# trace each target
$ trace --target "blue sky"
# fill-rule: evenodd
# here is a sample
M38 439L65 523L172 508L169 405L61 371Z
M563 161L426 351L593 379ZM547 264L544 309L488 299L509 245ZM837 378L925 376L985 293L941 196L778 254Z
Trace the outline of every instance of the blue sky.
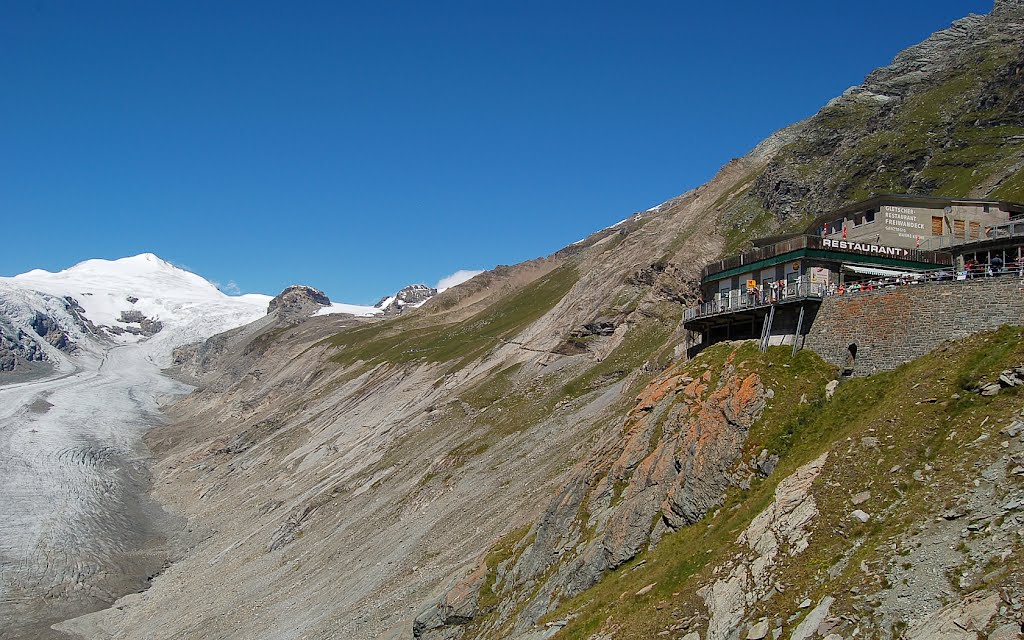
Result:
M322 288L335 300L365 304L414 280L431 284L457 269L486 268L548 254L594 231L700 184L774 130L805 117L898 52L970 12L987 13L992 2L935 0L763 3L479 1L397 2L90 2L36 0L0 3L0 219L4 227L0 274L11 275L37 267L55 270L92 257L113 258L150 251L219 283L235 282L242 291L272 293L296 281Z

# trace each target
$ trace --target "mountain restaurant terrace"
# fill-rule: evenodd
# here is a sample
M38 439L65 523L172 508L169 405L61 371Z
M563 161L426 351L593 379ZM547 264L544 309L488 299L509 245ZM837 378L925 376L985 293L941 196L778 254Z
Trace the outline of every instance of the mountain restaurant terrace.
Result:
M753 249L708 264L701 272L701 293L698 303L684 312L684 327L700 334L702 347L721 340L761 337L763 343L792 343L809 328L822 297L917 283L1016 272L1024 263L1024 205L999 201L963 200L917 196L896 195L875 197L817 217L803 233L755 240Z

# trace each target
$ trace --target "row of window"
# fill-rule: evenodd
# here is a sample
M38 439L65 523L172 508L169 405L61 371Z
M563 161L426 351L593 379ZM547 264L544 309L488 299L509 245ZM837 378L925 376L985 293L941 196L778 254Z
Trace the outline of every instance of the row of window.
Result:
M958 238L973 239L979 239L982 235L982 226L980 222L953 219L952 234ZM878 210L873 209L862 213L854 214L852 221L855 228L876 222ZM931 235L936 236L947 235L943 216L931 216ZM825 224L824 236L841 233L846 222L844 218ZM988 213L989 206L985 204L984 209Z
M982 236L982 226L980 222L955 219L953 221L952 232L955 237L969 239L980 239ZM945 235L945 231L944 218L940 216L932 216L931 223L931 232L933 236L938 236Z
M852 221L854 228L875 222L878 211L877 209L872 209L861 213L854 214ZM825 235L829 235L842 232L846 219L839 219L825 225Z

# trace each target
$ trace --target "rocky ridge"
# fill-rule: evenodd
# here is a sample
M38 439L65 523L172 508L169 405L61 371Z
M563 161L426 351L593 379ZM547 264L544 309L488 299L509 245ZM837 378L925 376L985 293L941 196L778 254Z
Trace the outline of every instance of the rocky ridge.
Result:
M102 335L101 330L84 318L80 305L71 297L50 296L39 293L27 296L0 288L0 372L38 375L54 368L67 368L68 363L64 356L77 353L80 349L80 343L95 339Z
M267 309L268 314L278 311L280 315L297 319L311 315L321 308L330 306L331 302L327 295L317 289L302 285L292 285L286 288L269 302Z
M811 419L777 424L802 424L797 447L779 449L783 479L757 478L748 489L729 489L731 507L705 516L706 526L682 528L593 590L559 608L567 633L593 623L614 637L758 638L941 638L1017 637L1022 629L1021 599L1024 595L1015 560L1024 541L1021 490L1024 474L1020 394L1011 390L988 397L964 389L1016 362L1021 352L1020 327L1007 327L997 332L953 343L901 370L841 385L829 400L824 386L801 405ZM753 429L763 437L774 428L761 423ZM698 562L679 578L676 567ZM979 353L1000 355L977 365ZM638 585L655 585L641 595ZM762 420L777 422L768 410Z
M697 380L674 367L665 371L640 393L622 428L622 435L609 440L595 455L581 462L565 480L565 488L554 497L533 533L533 543L522 550L518 560L502 569L502 574L491 586L492 591L513 593L542 579L538 597L532 601L504 607L508 611L521 611L521 621L513 626L513 632L523 632L562 598L580 593L598 581L603 573L628 561L667 531L694 523L720 503L728 486L747 481L733 471L749 428L765 406L765 390L758 376L738 373L730 357L722 371L706 370ZM431 637L431 629L421 623L419 637ZM508 615L499 614L493 624L505 625ZM559 568L545 580L553 565ZM650 523L657 518L658 523L652 531Z
M897 55L892 63L869 74L864 82L831 101L817 114L780 132L767 141L777 151L764 169L748 175L741 186L714 206L723 218L724 230L733 247L779 228L798 229L820 213L876 193L906 193L1024 200L1024 82L1024 9L1017 0L998 0L989 15L970 15Z
M383 297L374 307L382 309L387 316L400 315L404 311L417 308L438 294L438 290L423 284L414 284L404 287L392 296Z

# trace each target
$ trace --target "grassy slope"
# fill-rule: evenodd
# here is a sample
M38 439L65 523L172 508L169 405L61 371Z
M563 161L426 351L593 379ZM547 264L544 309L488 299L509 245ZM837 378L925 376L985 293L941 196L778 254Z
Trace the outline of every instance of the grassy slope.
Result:
M447 455L427 469L420 481L423 486L451 481L468 462L483 455L506 437L523 432L558 413L559 407L577 399L584 403L587 395L623 379L650 363L645 374L635 377L633 384L639 390L650 376L668 364L675 342L671 341L682 314L678 305L666 302L653 304L635 325L630 326L620 345L599 362L583 357L571 366L540 374L521 375L521 364L503 365L472 386L457 391L444 408L444 418L431 427L413 433L404 448L417 449L441 438L453 442ZM424 362L442 364L442 372L458 369L483 356L502 342L513 338L559 303L579 279L575 265L568 264L506 296L468 319L453 324L417 325L418 317L410 316L349 329L323 341L336 349L330 359L343 367L334 378L336 383L349 380L379 364L405 366ZM366 473L370 474L393 463L404 454L392 451ZM626 411L626 404L614 410Z
M964 390L965 385L983 378L993 380L1000 370L1024 363L1024 346L1020 328L1008 327L951 345L893 371L844 383L829 402L820 396L827 368L811 354L802 352L790 368L780 366L788 359L787 349L771 349L766 357L748 350L736 359L765 375L766 385L777 390L785 384L797 389L776 398L750 434L750 453L763 446L782 456L774 475L744 491L732 490L724 507L698 524L668 535L660 545L610 574L596 586L559 608L548 619L573 618L557 638L587 638L599 630L613 631L616 639L652 637L702 606L695 589L711 580L710 570L734 553L733 540L771 500L776 484L801 465L830 449L837 454L816 485L815 494L821 513L813 525L810 550L781 566L780 581L787 586L787 594L763 604L757 615L789 616L803 597L837 596L840 608L854 608L849 589L870 590L882 587L859 568L862 562L878 562L898 535L946 508L970 480L974 460L999 455L997 437L965 454L965 448L984 431L983 423L996 431L1020 410L1021 393L1014 389L988 399ZM875 517L867 524L850 524L848 496L869 487L873 496L867 507ZM866 454L848 451L861 437L879 437L882 446ZM860 544L839 577L829 580L826 571L856 544ZM723 347L715 347L689 365L700 368L703 358L722 358ZM913 472L931 466L929 482L914 481ZM810 403L793 405L791 395L807 393ZM657 585L650 593L638 597L633 594L651 582ZM1012 559L1009 575L1020 569L1020 553Z
M331 359L338 364L347 365L362 362L368 365L383 362L398 363L416 361L464 363L482 355L505 339L509 339L552 309L574 285L578 278L575 267L563 266L495 303L472 317L453 325L416 326L403 317L390 322L383 322L342 332L327 340L331 345L340 349Z
M472 387L458 394L459 399L480 412L468 420L463 413L459 423L471 429L459 444L449 454L447 463L458 469L470 459L482 454L506 437L526 430L555 414L558 407L621 380L650 361L650 371L632 381L636 392L668 362L673 344L667 343L679 318L672 306L665 304L666 322L650 319L632 328L623 341L607 358L579 369L570 368L541 376L526 376L519 378L520 365L514 364L488 376ZM612 412L624 413L628 408L628 403L621 403Z

